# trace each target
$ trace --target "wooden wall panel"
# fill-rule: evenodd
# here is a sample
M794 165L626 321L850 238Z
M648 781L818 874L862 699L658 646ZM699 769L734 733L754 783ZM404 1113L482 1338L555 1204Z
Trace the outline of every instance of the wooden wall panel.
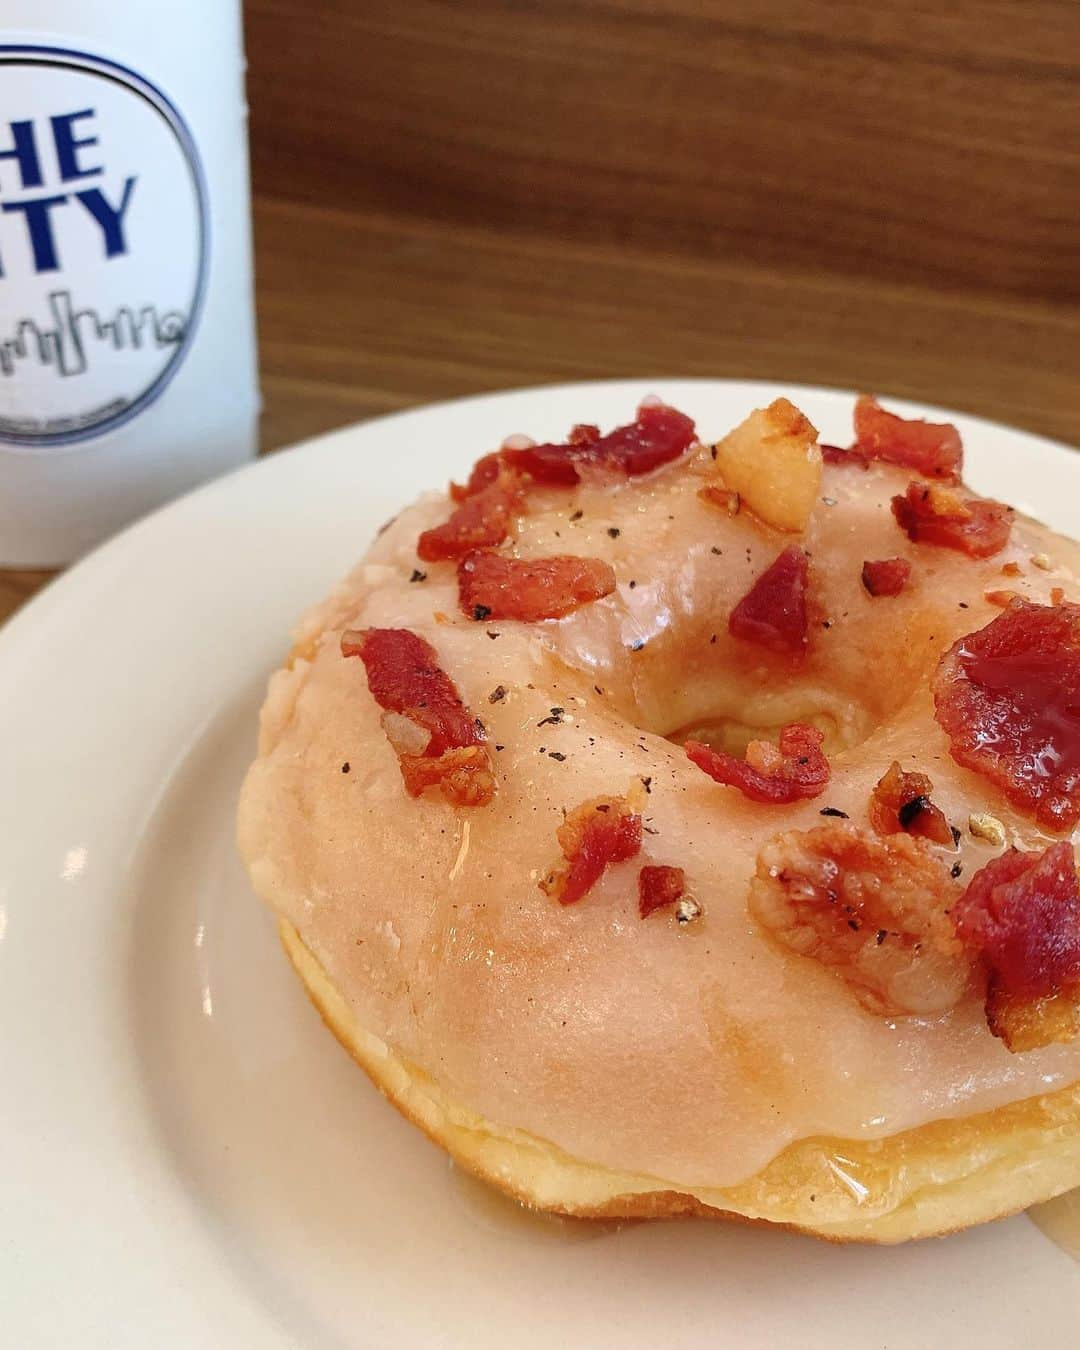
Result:
M1080 298L1080 8L1076 0L875 0L765 0L744 4L696 0L248 0L248 31L255 184L264 194L312 203L415 213L427 217L809 271L827 270L941 287L976 287L1070 301Z

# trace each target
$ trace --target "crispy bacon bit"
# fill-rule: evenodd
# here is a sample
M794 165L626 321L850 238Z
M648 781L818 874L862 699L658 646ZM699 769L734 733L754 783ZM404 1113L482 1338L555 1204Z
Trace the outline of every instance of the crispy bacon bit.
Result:
M829 464L850 467L857 467L865 471L869 468L869 460L865 455L854 449L845 449L829 444L821 444L820 447L824 463Z
M932 681L937 720L949 737L951 753L958 763L991 779L1009 800L1048 830L1059 832L1072 829L1080 819L1080 604L1042 606L1016 600L1005 612L983 628L959 640L944 656Z
M729 515L733 517L739 514L741 507L740 493L713 485L709 485L698 490L698 497L707 504L718 507Z
M427 787L438 786L447 800L457 806L484 806L493 798L495 785L489 754L485 746L479 745L449 750L436 758L403 754L398 755L405 788L411 796L419 796Z
M659 908L674 904L684 895L686 887L685 871L681 868L664 865L650 865L642 868L639 874L639 912L641 918L645 918Z
M1021 598L1017 591L1002 589L993 589L985 592L983 597L986 602L1002 609L1008 608L1013 600Z
M906 419L884 410L871 395L863 395L857 400L854 412L855 443L852 450L869 459L880 460L911 469L928 477L957 482L961 475L963 454L959 433L952 424L933 424L920 419Z
M1002 565L1001 571L1003 575L1014 577L1019 576L1023 573L1020 565L1013 560Z
M540 889L564 905L576 903L593 887L609 864L629 860L640 851L642 839L642 819L625 797L600 797L585 802L569 813L557 832L557 839L568 867L552 872L540 881Z
M987 1018L991 1031L1013 1051L1029 1050L1055 1041L1072 1039L1080 1028L1080 893L1073 845L1063 840L1041 852L1008 851L978 870L951 911L957 934L987 971Z
M451 485L451 496L461 501L488 486L498 477L501 466L509 467L541 484L552 486L571 486L581 481L582 475L594 472L632 477L646 473L681 456L693 442L695 429L693 420L665 404L641 405L633 423L622 426L602 437L595 426L584 424L574 427L566 443L546 443L518 449L506 448L483 457L475 466L465 487Z
M484 456L476 462L465 485L450 483L449 494L452 500L459 503L463 501L495 483L510 462L505 451L495 451Z
M901 834L881 841L849 824L836 823L777 836L762 849L750 893L750 911L775 939L794 952L816 960L847 983L855 997L871 1011L885 1015L934 1014L952 1008L961 998L970 980L970 964L946 914L960 888L923 842Z
M428 562L458 559L476 549L499 546L508 536L515 516L521 508L522 496L520 481L510 471L502 470L494 481L463 501L444 524L426 530L419 537L417 552L421 559Z
M1059 606L1064 602L1065 596L1065 592L1063 588L1059 587L1052 587L1050 593L1050 601L1052 606Z
M808 618L806 600L808 580L808 555L796 544L785 549L758 578L729 616L729 631L736 637L756 643L780 654L797 657L805 653L808 643Z
M904 589L910 577L911 565L908 561L900 558L893 558L879 561L866 560L863 564L861 575L862 584L871 597L894 597Z
M428 786L438 785L446 799L457 806L485 805L494 796L495 782L480 726L465 707L452 680L439 668L437 654L428 642L409 630L375 628L345 632L341 639L342 656L362 659L372 697L384 711L384 727L397 753L406 791L416 797Z
M965 498L950 490L912 482L905 494L892 497L892 511L898 523L912 541L951 548L978 558L990 557L1004 548L1009 538L1013 516L1012 508L993 500Z
M752 800L763 803L784 804L820 795L829 781L830 769L828 760L820 748L825 736L818 728L794 721L780 729L778 748L767 741L750 741L743 761L698 741L688 740L684 747L690 760L718 783L735 787Z
M885 835L904 832L926 838L935 843L955 848L952 832L944 813L929 800L934 785L924 773L903 771L895 760L871 793L870 814L871 825L878 833Z
M529 560L511 558L480 550L462 559L458 567L459 598L462 611L474 620L505 619L529 622L563 617L582 606L612 593L617 585L611 565L599 559L562 555Z

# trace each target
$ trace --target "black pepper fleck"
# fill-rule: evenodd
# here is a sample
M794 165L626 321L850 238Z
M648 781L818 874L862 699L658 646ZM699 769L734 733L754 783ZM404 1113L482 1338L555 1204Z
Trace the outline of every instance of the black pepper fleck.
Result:
M504 685L500 684L488 695L488 703L497 703L506 698L507 691Z
M956 861L950 870L951 877L955 879L961 875L963 869L963 865L961 861Z
M341 771L344 775L350 773L351 769L350 763L347 761L342 764Z
M645 648L646 642L644 638L640 638L633 641L630 645L630 651L637 652Z
M819 813L823 816L832 817L843 819L849 819L849 814L840 809L833 807L826 807L821 809Z
M711 546L710 551L713 555L722 556L722 549L716 546Z
M931 806L929 798L924 795L918 795L901 804L897 814L898 820L902 828L906 829L925 811Z
M617 527L611 526L613 527L608 527L607 532L610 538L614 539L619 537L622 531Z
M579 509L570 514L569 521L575 522L581 519L583 515L583 511Z
M501 635L498 631L487 630L487 636L492 640L498 639Z
M551 751L547 753L550 758L559 762L564 762L567 757L565 753L555 751Z
M887 930L883 929L878 929L876 935L875 941L878 946L882 945L887 935Z
M489 617L492 611L490 607L480 604L473 607L472 615L475 620L481 621Z
M641 781L647 794L651 794L651 790L652 776L642 776Z

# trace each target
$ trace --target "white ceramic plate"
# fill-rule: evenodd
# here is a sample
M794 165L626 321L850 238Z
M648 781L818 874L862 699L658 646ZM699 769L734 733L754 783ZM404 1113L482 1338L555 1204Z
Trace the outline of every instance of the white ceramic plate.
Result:
M793 395L830 440L848 442L852 398L835 392L728 382L658 380L541 388L426 408L351 428L255 465L187 497L121 535L54 584L0 633L0 1341L13 1347L153 1347L620 1347L857 1348L1075 1346L1080 1269L1023 1216L952 1238L893 1249L835 1248L791 1235L701 1222L597 1230L526 1216L453 1173L444 1157L388 1107L318 1022L233 854L233 811L266 674L283 655L292 621L361 554L378 525L423 488L441 484L513 430L557 438L575 421L623 422L645 392L661 392L716 435L780 392ZM972 482L1080 534L1080 458L1053 443L961 416Z

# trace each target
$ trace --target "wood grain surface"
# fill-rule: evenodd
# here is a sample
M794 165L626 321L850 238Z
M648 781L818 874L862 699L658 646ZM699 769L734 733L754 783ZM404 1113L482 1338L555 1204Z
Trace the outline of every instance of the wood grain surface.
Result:
M1080 3L961 1L943 7L898 0L740 5L688 0L475 0L467 6L424 0L247 0L259 322L266 450L375 414L487 389L602 376L728 375L863 388L958 407L1080 445ZM0 573L0 620L42 585L45 573Z
M383 210L721 259L950 287L967 285L1058 299L1080 299L1080 5L1074 0L647 0L325 0L255 0L249 7L255 175L262 188L298 201Z

